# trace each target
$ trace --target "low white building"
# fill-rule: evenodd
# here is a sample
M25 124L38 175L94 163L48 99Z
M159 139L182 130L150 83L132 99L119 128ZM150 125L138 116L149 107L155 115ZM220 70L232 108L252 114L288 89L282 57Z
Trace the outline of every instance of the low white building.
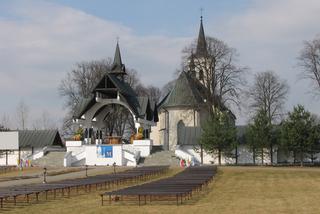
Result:
M59 150L63 149L64 146L58 131L56 130L19 130L17 131L8 131L0 132L0 165L10 165L17 166L21 164L25 165L25 161L30 160L32 165L32 160L40 158L50 151Z
M66 146L67 150L66 154L64 158L64 167L87 165L91 166L95 165L100 166L109 166L114 164L118 166L135 166L138 164L140 157L145 157L149 156L152 148L152 140L148 139L143 140L134 140L132 144L87 144L83 141L66 141Z

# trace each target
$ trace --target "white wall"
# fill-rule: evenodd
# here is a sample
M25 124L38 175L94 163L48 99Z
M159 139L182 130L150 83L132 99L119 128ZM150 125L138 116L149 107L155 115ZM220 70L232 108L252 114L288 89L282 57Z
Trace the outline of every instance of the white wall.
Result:
M178 146L176 150L175 151L176 156L177 156L186 160L192 156L199 162L201 162L200 150L200 146L183 145L182 146ZM238 147L238 164L253 164L253 158L252 153L245 145L241 145L239 146ZM216 154L207 154L204 150L203 152L203 160L204 164L209 164L211 163L218 164L219 160L218 159L218 155ZM221 164L235 164L235 158L226 157L222 154L221 160ZM270 156L267 149L265 149L264 164L269 164L271 163ZM274 152L273 157L273 162L277 164L277 153L278 152ZM256 164L261 164L261 158L256 158ZM276 151L276 147L275 150Z
M192 157L194 157L196 161L196 162L201 163L201 160L200 147L196 147L191 145L181 145L183 146L178 146L176 150L175 151L176 156L183 159L188 160ZM207 153L204 150L203 152L203 163L206 164L217 163L215 159L212 155ZM223 159L222 157L222 161L224 161Z
M163 145L163 138L164 138L163 134L163 130L160 129L160 122L161 121L157 122L156 126L153 126L151 127L150 138L151 139L153 140L153 145Z
M86 164L89 165L112 165L115 161L116 165L121 166L122 164L122 145L109 145L112 146L113 155L112 158L99 158L97 154L97 148L99 148L95 145L85 145L86 159Z
M149 140L134 140L133 142L133 146L135 151L140 151L140 155L141 157L145 157L149 156L152 148L153 142L151 139Z
M66 141L66 144L67 152L72 152L73 155L78 154L82 152L83 152L85 147L82 146L82 141Z
M0 132L0 150L18 150L19 148L19 138L18 131L10 131L8 132Z
M17 150L13 150L15 151L9 151L8 154L8 165L18 165L19 151ZM26 161L26 159L28 159L32 158L32 149L30 148L22 148L20 152L20 159L23 159L21 160ZM0 165L6 165L6 156L4 152L1 156L0 154ZM43 148L34 148L34 154L37 154L42 152L43 150ZM32 165L32 160L31 163Z
M18 152L10 151L12 152L8 152L8 165L18 165ZM6 165L6 155L4 152L1 156L0 154L0 165L2 165L2 166Z

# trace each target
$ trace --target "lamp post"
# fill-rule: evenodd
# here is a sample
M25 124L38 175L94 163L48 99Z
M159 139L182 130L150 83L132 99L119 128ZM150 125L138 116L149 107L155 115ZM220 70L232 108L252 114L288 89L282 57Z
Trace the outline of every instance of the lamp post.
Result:
M116 162L114 162L113 165L114 174L116 174Z
M43 183L47 183L46 179L47 173L47 169L45 166L43 174Z

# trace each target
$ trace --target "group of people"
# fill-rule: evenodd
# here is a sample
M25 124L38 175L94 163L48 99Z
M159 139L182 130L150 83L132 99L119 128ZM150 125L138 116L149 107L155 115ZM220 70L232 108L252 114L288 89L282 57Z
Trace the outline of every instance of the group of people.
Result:
M26 167L30 167L31 165L31 160L27 159L28 160L18 159L17 162L19 167L21 168Z
M180 159L180 163L179 163L181 168L190 167L190 166L194 166L196 165L196 161L195 161L194 157L190 157L192 158L188 158L188 160L182 159Z

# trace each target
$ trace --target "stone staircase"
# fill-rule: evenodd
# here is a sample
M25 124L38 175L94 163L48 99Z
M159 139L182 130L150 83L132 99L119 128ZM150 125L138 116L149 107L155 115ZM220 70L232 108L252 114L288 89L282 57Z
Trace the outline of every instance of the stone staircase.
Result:
M149 156L145 158L140 159L139 165L143 166L160 165L179 166L179 160L175 155L173 151L158 151L154 153L153 153Z
M38 159L32 161L31 163L33 166L46 167L63 167L63 163L64 159L65 151L53 151L46 154L46 155Z

